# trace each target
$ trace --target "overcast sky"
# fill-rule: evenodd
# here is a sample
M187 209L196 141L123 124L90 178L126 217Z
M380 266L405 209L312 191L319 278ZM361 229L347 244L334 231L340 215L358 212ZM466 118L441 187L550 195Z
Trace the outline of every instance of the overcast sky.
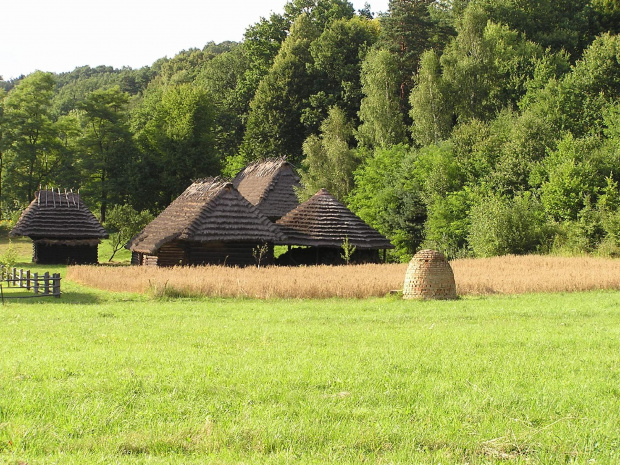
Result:
M138 68L148 65L165 56L171 58L180 51L191 48L202 48L208 41L221 42L227 40L240 41L246 28L272 12L282 13L287 0L107 0L103 1L81 0L9 0L2 5L0 20L0 75L6 80L38 70L56 72L68 72L79 66L88 65L92 67L107 65L117 68L127 66ZM373 12L387 11L388 0L368 0ZM362 9L366 0L352 0L355 9Z

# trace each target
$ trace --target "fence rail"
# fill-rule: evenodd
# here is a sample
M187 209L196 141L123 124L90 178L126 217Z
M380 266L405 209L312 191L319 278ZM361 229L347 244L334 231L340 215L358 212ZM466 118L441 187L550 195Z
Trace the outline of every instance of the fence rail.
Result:
M13 298L26 298L53 297L60 298L61 294L61 278L59 273L55 273L51 274L48 272L41 274L27 270L12 268L0 265L0 296L2 300ZM2 283L6 283L7 288L18 288L33 292L33 295L4 295Z

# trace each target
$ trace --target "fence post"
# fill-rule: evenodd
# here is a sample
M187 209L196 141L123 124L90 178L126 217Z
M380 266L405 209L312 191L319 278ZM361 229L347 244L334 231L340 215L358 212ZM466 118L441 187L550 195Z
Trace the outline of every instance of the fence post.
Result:
M33 279L34 281L34 295L39 294L39 279L37 271L36 273L35 271Z
M12 273L12 280L13 286L14 288L16 284L15 284L17 277L17 269L14 267L13 266Z
M19 272L19 287L21 288L25 287L23 285L23 276L24 274L23 269L20 269Z
M31 288L31 272L32 271L28 270L26 272L26 288L29 292Z
M54 275L53 273L53 293L54 297L59 298L60 298L60 283L61 279L59 273L55 273Z
M45 295L49 295L50 291L49 287L50 283L50 277L49 272L45 272L44 277L44 289L43 294Z

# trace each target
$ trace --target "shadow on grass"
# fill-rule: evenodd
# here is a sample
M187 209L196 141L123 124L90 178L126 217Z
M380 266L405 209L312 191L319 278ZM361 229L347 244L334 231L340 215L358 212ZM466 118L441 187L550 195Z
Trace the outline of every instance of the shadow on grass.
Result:
M88 305L99 304L104 300L92 293L84 292L64 292L60 297L46 296L34 296L30 293L3 291L2 305L17 303L33 305L58 305L75 304Z

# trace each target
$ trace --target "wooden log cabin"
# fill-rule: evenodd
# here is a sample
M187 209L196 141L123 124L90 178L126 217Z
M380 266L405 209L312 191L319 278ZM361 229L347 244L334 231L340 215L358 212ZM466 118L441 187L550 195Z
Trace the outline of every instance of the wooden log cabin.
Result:
M257 256L262 248L262 265L273 261L273 243L283 238L278 228L235 189L232 183L210 178L193 183L156 218L128 243L126 247L132 251L132 264L165 266L215 264L242 266L257 264Z
M25 210L16 224L9 234L11 237L26 236L31 238L33 242L33 262L43 264L98 264L98 246L101 240L108 237L107 232L84 203L79 195L72 192L63 192L45 189L35 192L35 198Z
M343 245L346 239L350 246L356 248L350 260L355 263L376 263L381 261L380 250L384 251L383 261L385 257L385 250L394 248L387 238L371 227L342 204L325 189L321 189L312 197L288 213L276 222L286 238L275 243L289 246L289 250L278 258L278 264L287 265L336 264L343 263Z

